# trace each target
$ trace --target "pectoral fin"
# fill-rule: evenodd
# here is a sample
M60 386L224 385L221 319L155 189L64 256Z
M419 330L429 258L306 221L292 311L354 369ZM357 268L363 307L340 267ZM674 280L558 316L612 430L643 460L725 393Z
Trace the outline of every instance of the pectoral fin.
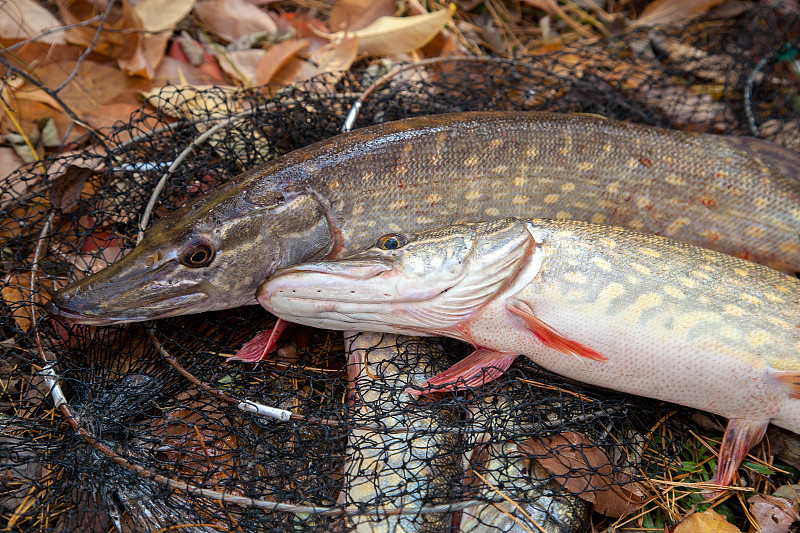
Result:
M794 399L800 399L800 372L790 371L775 371L775 377L780 381L788 386L790 390L789 392L789 396Z
M769 420L730 419L728 423L721 443L716 473L714 479L714 483L725 486L730 485L740 464L750 449L761 441L769 424ZM714 495L710 493L707 497Z
M409 388L404 391L413 395L419 395L434 392L446 392L468 387L474 388L490 382L501 376L519 355L503 353L483 348L479 348L470 355L439 374L425 381L417 388Z
M598 352L578 342L570 340L559 333L536 317L529 305L519 300L509 298L506 302L506 308L512 313L522 318L525 322L528 328L543 344L563 353L575 355L597 361L607 361L606 357Z
M260 361L270 352L274 349L281 335L285 329L288 323L282 319L278 319L273 329L261 331L243 345L241 349L234 355L229 358L229 360L238 360L249 363L255 363Z

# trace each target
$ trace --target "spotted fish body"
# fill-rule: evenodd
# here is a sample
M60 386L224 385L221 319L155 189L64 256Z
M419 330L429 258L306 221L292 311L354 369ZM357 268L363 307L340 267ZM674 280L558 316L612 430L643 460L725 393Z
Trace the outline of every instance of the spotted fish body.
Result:
M50 307L51 313L73 322L99 324L134 321L255 304L255 289L276 269L327 256L354 252L374 242L386 230L419 231L429 227L509 216L573 219L624 226L708 247L789 271L800 271L800 184L792 174L800 167L798 156L774 147L740 149L723 137L670 131L590 116L515 112L506 113L469 113L420 117L366 128L303 148L246 173L158 221L137 248L120 261L57 292Z
M338 261L311 263L278 272L259 289L259 302L277 316L295 322L332 329L359 329L421 335L446 335L472 343L477 349L473 355L427 383L438 386L460 378L470 385L480 384L491 366L507 367L519 353L550 370L579 381L706 410L729 418L717 481L729 483L744 452L761 438L769 422L800 433L800 400L796 399L800 374L800 280L760 265L669 239L620 228L569 221L507 219L502 221L452 226L408 237L394 236L378 241L389 250L377 247Z

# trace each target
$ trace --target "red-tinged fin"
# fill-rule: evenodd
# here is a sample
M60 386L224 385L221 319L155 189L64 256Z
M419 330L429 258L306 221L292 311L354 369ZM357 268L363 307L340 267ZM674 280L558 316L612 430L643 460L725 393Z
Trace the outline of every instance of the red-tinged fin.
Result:
M275 324L272 330L264 330L255 335L252 339L245 343L237 353L229 358L229 360L237 360L249 363L255 363L260 361L270 352L274 349L281 335L285 329L288 323L282 319L278 319Z
M800 399L800 372L792 371L775 371L775 377L790 388L790 397L794 399Z
M769 424L769 420L730 419L728 423L721 443L716 473L713 482L719 485L729 486L732 482L739 466L749 450L761 441ZM704 494L707 499L714 497L716 493L711 492Z
M493 350L480 348L446 370L422 383L419 387L408 388L404 391L414 396L436 392L447 392L469 387L474 388L479 387L500 377L511 365L518 355L498 352Z
M522 318L525 322L529 330L545 345L566 354L575 355L596 361L607 361L606 357L598 352L578 342L568 339L537 318L528 304L516 299L510 299L506 301L506 308L512 313Z

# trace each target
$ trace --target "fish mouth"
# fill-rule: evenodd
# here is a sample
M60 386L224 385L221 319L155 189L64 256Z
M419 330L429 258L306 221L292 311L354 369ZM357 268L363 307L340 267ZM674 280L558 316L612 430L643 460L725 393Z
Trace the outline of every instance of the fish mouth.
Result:
M425 287L419 286L405 286L402 273L388 261L374 260L344 260L304 264L285 269L275 274L259 287L256 295L259 302L269 310L269 301L276 295L291 301L328 302L336 306L380 304L388 302L399 303L409 303L429 300L448 290L450 285L443 287L439 285Z
M381 262L363 262L351 261L344 268L339 262L324 262L298 265L291 268L291 272L308 273L314 273L327 275L331 275L342 278L365 281L382 275L393 270L391 265ZM281 273L278 273L274 278L280 277Z
M186 313L199 306L209 298L208 294L200 292L193 293L166 298L153 299L152 303L141 302L139 307L115 310L95 307L91 309L77 309L58 302L54 299L45 306L46 311L53 317L74 324L98 326L132 322L138 322L159 319Z

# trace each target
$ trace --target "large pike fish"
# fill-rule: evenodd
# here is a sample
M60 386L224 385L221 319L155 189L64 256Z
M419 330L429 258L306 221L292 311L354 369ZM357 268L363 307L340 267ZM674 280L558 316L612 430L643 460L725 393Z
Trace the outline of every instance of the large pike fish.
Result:
M428 227L509 216L572 219L624 226L693 243L789 271L800 271L800 183L796 179L800 156L764 143L740 149L723 137L671 131L590 116L507 112L503 113L469 113L421 117L365 128L303 148L248 172L156 222L134 250L118 262L57 292L50 305L51 314L76 323L104 324L145 320L254 304L256 288L276 269L362 249L388 230L421 230Z
M277 272L259 290L258 301L273 314L290 321L330 329L355 329L415 335L450 336L473 344L477 351L426 384L451 388L455 382L476 386L503 372L520 353L553 372L584 382L709 411L729 418L720 452L716 483L728 485L746 452L761 439L769 423L800 433L800 279L729 255L632 230L574 221L504 219L500 221L450 226L415 235L390 234L380 238L374 247L346 259L309 263Z

